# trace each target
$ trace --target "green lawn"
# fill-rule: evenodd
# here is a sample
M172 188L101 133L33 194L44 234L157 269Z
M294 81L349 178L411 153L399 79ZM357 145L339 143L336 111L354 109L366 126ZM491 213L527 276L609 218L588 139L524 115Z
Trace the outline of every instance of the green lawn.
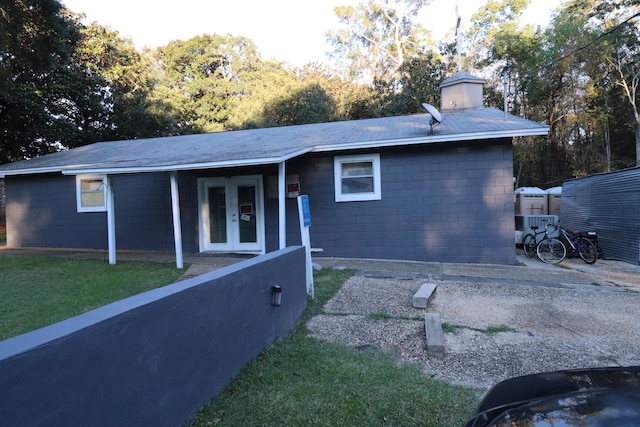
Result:
M0 256L0 336L1 340L36 329L130 296L171 283L180 277L184 271L176 269L174 263L132 262L121 261L114 266L103 260L79 260L59 258L16 256Z
M201 411L193 422L193 426L379 426L459 426L465 424L471 416L479 401L481 391L436 381L423 374L418 365L398 364L390 355L377 351L358 351L348 346L319 340L308 336L304 325L310 317L322 311L324 305L352 273L326 269L315 275L315 299L309 306L295 330L262 354L253 362L246 366L237 378L214 400Z

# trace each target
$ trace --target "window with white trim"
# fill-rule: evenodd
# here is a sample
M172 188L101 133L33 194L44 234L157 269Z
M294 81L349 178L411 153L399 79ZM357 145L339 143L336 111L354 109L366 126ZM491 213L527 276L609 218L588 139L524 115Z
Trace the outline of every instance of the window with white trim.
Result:
M335 202L357 201L380 200L381 196L380 159L380 154L366 154L368 155L338 156L334 158L334 166Z
M76 182L77 206L77 212L99 212L106 211L106 188L107 184L105 175L76 175Z

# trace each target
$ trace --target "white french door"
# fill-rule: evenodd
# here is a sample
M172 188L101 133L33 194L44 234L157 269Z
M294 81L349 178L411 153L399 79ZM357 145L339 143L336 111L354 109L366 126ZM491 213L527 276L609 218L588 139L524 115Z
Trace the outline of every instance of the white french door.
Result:
M213 251L259 253L264 253L264 217L262 176L238 176L222 178L202 178L198 180L198 187L200 210L200 251Z

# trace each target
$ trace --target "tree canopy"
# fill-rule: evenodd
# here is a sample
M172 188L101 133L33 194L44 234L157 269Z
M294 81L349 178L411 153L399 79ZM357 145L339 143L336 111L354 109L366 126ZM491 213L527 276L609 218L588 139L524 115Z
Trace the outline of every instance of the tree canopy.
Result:
M457 71L456 42L450 38L434 43L427 28L418 23L419 12L430 7L431 0L362 0L357 6L342 6L334 9L339 28L327 34L334 62L330 64L315 63L296 68L286 63L262 59L254 42L240 35L205 34L154 49L136 50L132 41L97 23L83 24L83 17L63 8L59 0L10 0L0 3L0 164L100 141L312 123L418 113L423 102L438 104L440 83ZM640 165L640 27L640 0L564 0L545 29L520 22L531 0L488 0L471 18L471 26L459 32L464 71L486 78L485 105L503 108L506 94L508 112L550 125L549 137L520 138L514 141L514 169L519 185L550 187L572 177Z

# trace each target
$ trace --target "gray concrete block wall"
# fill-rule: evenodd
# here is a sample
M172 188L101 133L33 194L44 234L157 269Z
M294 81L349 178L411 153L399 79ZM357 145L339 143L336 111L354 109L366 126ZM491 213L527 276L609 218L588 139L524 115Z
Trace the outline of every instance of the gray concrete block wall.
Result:
M172 205L170 189L170 178L169 173L147 173L143 174L136 174L116 175L112 177L115 196L116 240L118 249L159 250L169 251L174 250L174 242L172 216Z
M324 256L398 259L455 262L515 264L512 151L510 140L439 144L372 151L381 154L382 200L355 202L334 202L333 153L312 154L287 162L287 174L299 174L303 193L309 196L312 218L311 247L324 249ZM7 177L8 223L19 224L20 233L8 229L8 245L90 248L106 248L106 213L77 213L75 202L75 177L54 174L35 177ZM116 195L116 236L118 249L174 250L168 173L113 176ZM277 175L277 164L262 167L179 172L179 184L184 251L198 252L198 217L197 178L205 176L250 175ZM265 232L267 252L279 249L278 200L266 198ZM285 203L287 216L287 244L299 244L300 236L296 199L287 199Z
M470 262L515 264L514 243L512 160L510 141L480 143L415 147L410 149L381 151L382 201L334 202L333 173L333 155L323 155L308 160L308 168L302 167L303 185L312 188L309 192L312 211L311 246L323 248L325 256L400 259L453 262Z
M265 255L191 279L140 294L36 331L0 342L0 411L3 426L178 426L186 423L237 374L244 365L294 326L307 304L304 248L296 247ZM282 289L282 306L271 306L271 286L278 284Z
M107 233L106 214L103 212L77 213L75 177L58 174L46 174L24 177L6 177L7 219L7 245L18 247L49 247L107 249Z

